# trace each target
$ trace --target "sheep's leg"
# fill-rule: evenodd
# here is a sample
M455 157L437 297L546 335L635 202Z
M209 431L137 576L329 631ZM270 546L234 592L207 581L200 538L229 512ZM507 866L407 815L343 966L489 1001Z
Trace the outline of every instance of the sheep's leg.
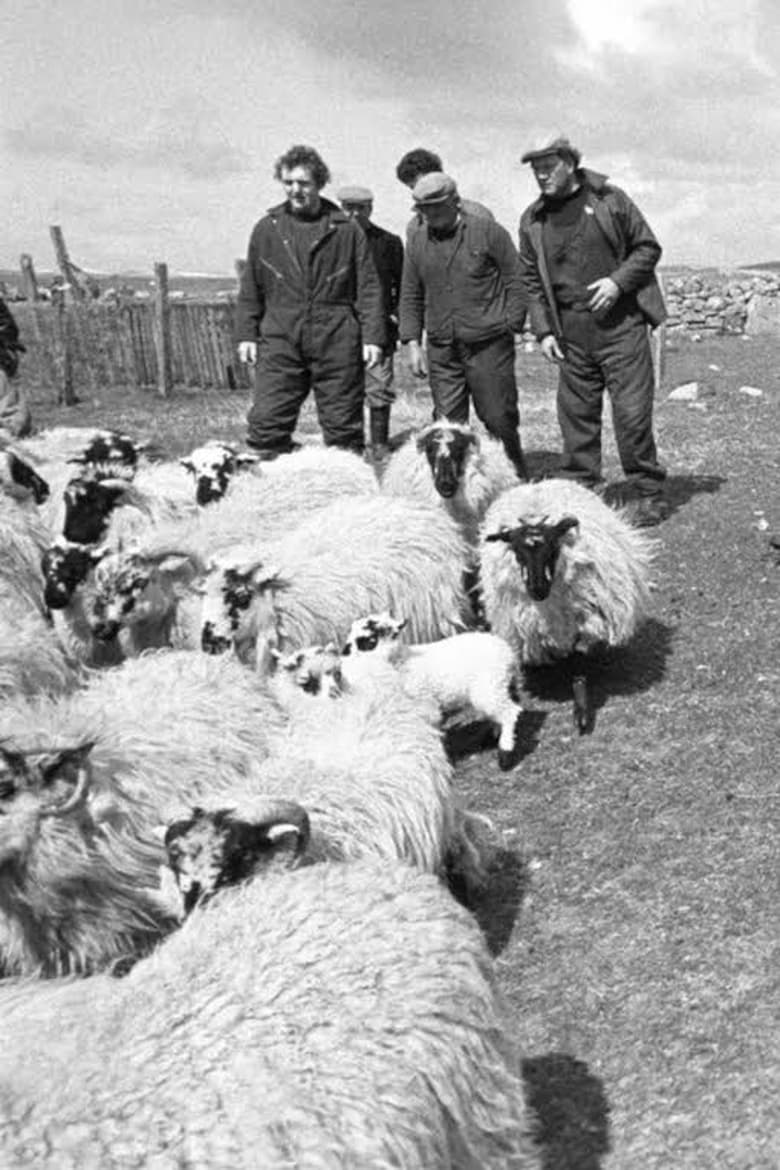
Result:
M593 722L593 714L590 706L585 655L577 654L573 657L572 668L573 715L574 724L580 734L584 734L592 730Z
M495 721L499 724L500 732L498 742L498 766L503 771L508 771L515 765L517 754L517 735L519 722L523 709L520 705L514 702L507 696L506 701L498 712L496 712Z

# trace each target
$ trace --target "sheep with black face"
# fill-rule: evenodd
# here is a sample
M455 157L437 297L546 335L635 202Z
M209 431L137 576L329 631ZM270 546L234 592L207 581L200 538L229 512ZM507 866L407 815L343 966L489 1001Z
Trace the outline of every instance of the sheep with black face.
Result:
M491 630L509 642L524 665L535 665L568 658L573 669L574 721L581 733L593 725L587 695L586 656L598 646L616 647L627 643L650 609L649 573L655 542L632 526L624 515L606 505L596 494L569 480L553 479L516 487L500 496L486 513L480 544L480 578L485 615Z

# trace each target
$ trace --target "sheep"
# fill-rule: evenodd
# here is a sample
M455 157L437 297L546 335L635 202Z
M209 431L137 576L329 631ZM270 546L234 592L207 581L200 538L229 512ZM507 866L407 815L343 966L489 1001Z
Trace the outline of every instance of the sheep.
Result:
M501 770L507 770L514 765L516 753L516 730L523 707L512 698L518 687L519 664L514 651L503 638L483 631L468 631L436 642L411 645L400 643L399 636L406 623L405 619L396 619L389 613L368 615L353 622L342 652L341 670L350 684L355 686L366 666L370 670L377 659L392 664L399 672L404 689L415 698L432 698L442 714L467 709L499 726L498 760Z
M233 445L212 440L195 449L179 461L180 466L194 477L196 488L196 500L199 505L204 506L223 497L234 475L239 471L256 463L260 457L252 452L239 452Z
M23 612L37 612L45 615L46 610L43 598L43 580L40 563L47 540L47 534L41 521L35 514L19 507L12 501L0 498L0 615Z
M249 819L230 807L168 830L172 864L187 887L189 859L195 854L197 871L210 870L209 891L238 859L240 877L254 858L256 868L247 881L220 889L199 904L161 946L118 981L99 974L88 981L2 988L3 1043L0 1055L0 1161L10 1167L187 1166L197 1170L370 1170L393 1166L414 1170L539 1170L541 1163L523 1093L520 1059L488 954L475 921L432 878L401 866L367 863L282 866L282 855L299 853L306 830L303 810L254 808Z
M586 656L596 647L626 644L649 609L649 570L656 542L630 525L624 514L608 507L596 494L569 480L552 479L511 489L498 498L485 515L480 546L481 589L486 619L492 631L508 641L524 665L548 663L563 658L573 659L574 723L581 734L593 727L586 682Z
M470 426L440 419L425 427L397 451L389 461L382 480L381 489L384 494L415 498L444 509L458 522L470 546L476 546L479 526L488 507L502 491L517 485L517 472L499 442L487 435L480 435Z
M280 734L287 721L278 704L238 662L198 654L167 652L128 661L116 669L94 673L85 687L60 698L40 695L0 706L0 964L10 973L34 975L92 971L156 943L162 930L160 915L147 892L156 885L162 849L154 829L165 820L212 792L227 792L250 775L269 752L272 734Z
M406 613L409 635L416 640L434 640L466 628L471 612L463 574L466 557L465 545L454 521L441 511L411 500L371 496L344 498L313 513L271 549L275 567L268 565L265 548L238 547L213 560L214 568L206 582L202 613L202 647L216 653L232 645L241 658L265 675L272 670L271 653L330 640L342 643L356 613L388 608Z
M6 702L21 696L30 696L43 691L53 694L62 693L75 686L79 678L76 662L65 651L55 631L41 614L33 610L18 612L11 616L0 614L0 700Z

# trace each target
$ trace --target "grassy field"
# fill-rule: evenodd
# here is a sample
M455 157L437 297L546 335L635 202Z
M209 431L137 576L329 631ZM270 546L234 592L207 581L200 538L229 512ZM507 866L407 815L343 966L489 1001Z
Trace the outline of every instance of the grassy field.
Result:
M521 761L511 773L498 772L492 747L465 751L457 763L457 786L471 806L488 814L504 832L506 845L493 883L478 907L525 1051L529 1094L540 1115L546 1170L775 1170L779 1166L777 833L780 756L780 556L770 539L780 535L780 345L757 338L672 342L656 416L660 450L668 469L672 517L659 529L654 616L630 647L597 663L593 684L598 708L594 733L584 738L573 734L568 690L558 671L540 671L528 677ZM132 391L58 408L51 388L32 390L36 423L117 424L174 454L209 436L243 438L245 396L183 392L166 401ZM517 355L523 434L533 473L552 470L558 445L552 374L537 354ZM393 429L400 433L428 417L429 401L402 369ZM666 400L672 386L696 379L700 396L694 405ZM611 436L606 442L608 476L620 477ZM300 425L304 435L317 429L309 406ZM761 397L742 393L743 385L761 388Z

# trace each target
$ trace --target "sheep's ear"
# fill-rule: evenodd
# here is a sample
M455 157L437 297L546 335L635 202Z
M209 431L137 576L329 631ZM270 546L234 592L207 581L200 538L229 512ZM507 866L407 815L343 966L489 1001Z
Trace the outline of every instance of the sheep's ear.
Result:
M510 539L510 530L503 528L497 532L485 534L485 542L497 542L495 541L508 542Z
M408 619L404 618L402 619L398 619L391 622L392 636L395 638L399 636L401 632L408 624Z
M195 474L196 470L195 464L188 458L181 458L179 461L180 465L187 471L192 474Z
M576 517L570 516L565 516L555 524L554 529L556 536L560 538L573 528L578 527L579 525L579 521Z
M250 452L242 452L236 454L236 463L238 467L250 466L260 462L260 458L258 454Z
M251 578L251 583L255 588L260 589L277 582L279 575L279 570L277 566L260 564L249 570L248 574Z
M324 647L324 653L340 654L337 645L333 641L329 641Z

